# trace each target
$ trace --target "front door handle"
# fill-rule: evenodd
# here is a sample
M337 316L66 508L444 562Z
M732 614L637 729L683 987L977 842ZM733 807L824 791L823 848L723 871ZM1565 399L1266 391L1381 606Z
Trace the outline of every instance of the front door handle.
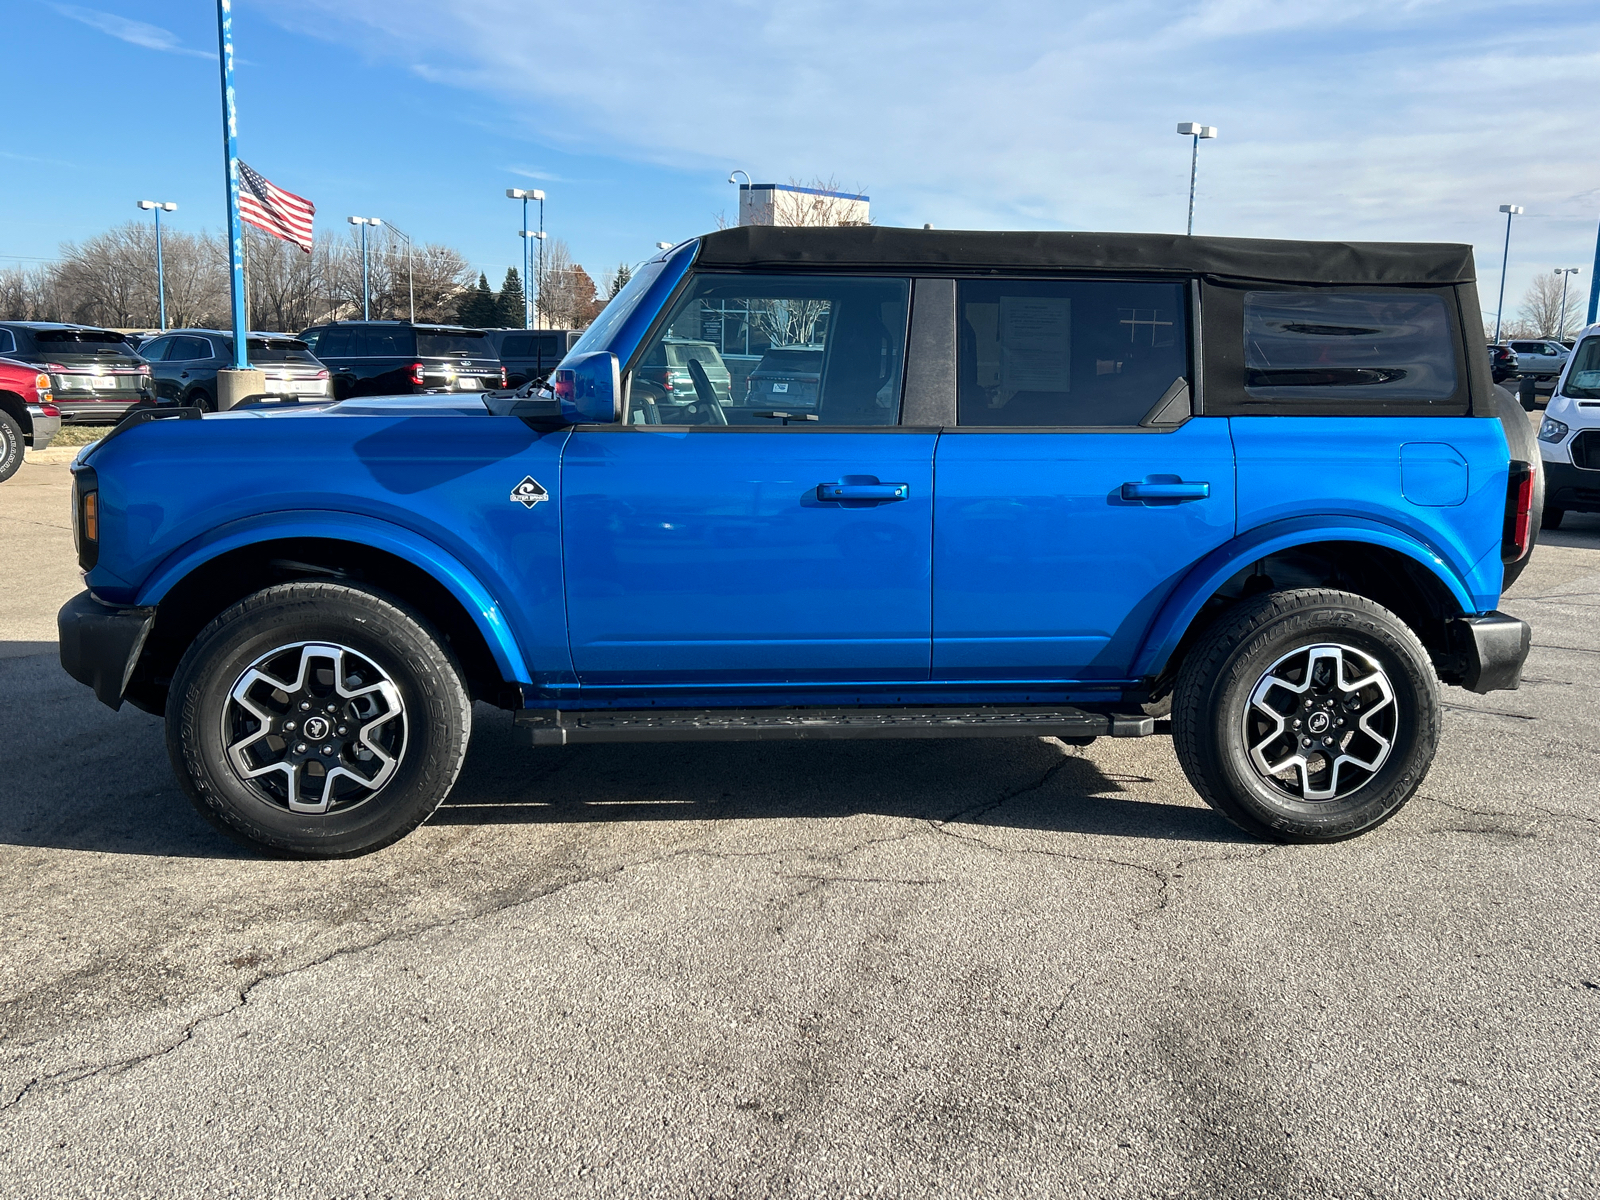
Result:
M859 483L840 482L817 484L816 494L818 501L875 501L882 502L903 500L909 497L909 485L905 483Z
M1151 501L1173 503L1209 498L1210 482L1186 482L1173 477L1137 482L1127 482L1121 485L1121 498L1126 501L1147 503Z

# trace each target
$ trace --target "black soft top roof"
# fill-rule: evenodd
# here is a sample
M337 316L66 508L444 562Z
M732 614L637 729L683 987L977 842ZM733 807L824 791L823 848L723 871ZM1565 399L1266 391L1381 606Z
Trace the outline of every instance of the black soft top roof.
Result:
M742 225L703 236L696 263L714 267L860 267L998 269L1056 268L1092 271L1162 273L1290 283L1353 284L1446 284L1474 282L1473 254L1470 245L1437 243L1326 242L1126 233L969 231L874 227L792 228Z

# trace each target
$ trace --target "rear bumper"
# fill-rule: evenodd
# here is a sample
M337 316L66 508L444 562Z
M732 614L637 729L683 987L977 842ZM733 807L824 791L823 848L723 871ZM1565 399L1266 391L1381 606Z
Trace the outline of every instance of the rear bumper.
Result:
M1451 641L1462 665L1460 683L1466 690L1481 694L1497 690L1517 690L1531 644L1531 628L1526 622L1497 611L1478 615L1459 617L1450 623Z
M102 604L86 590L67 602L57 614L62 667L73 679L90 687L100 701L115 710L120 708L124 694L156 615L156 608L120 608Z
M130 409L142 406L154 407L156 403L153 393L146 393L127 399L93 398L53 399L52 403L61 412L61 419L64 424L117 424Z
M1542 465L1546 478L1545 503L1547 507L1580 512L1600 512L1600 471L1583 469L1572 464L1545 460Z

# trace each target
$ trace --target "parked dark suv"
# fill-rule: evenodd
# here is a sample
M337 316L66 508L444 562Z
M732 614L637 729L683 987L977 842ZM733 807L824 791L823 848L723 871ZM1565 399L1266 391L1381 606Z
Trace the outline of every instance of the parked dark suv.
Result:
M545 384L550 373L583 334L577 330L551 330L495 329L486 331L506 371L508 387L517 388L530 381L537 386Z
M393 321L337 322L305 329L299 336L331 372L333 396L340 400L363 395L396 395L438 391L480 392L506 386L506 375L493 343L484 330Z
M159 402L171 402L208 411L217 411L217 371L232 366L234 342L231 333L206 329L173 330L141 343L140 352L150 363ZM305 342L282 334L251 333L246 340L250 365L263 371L266 377L263 395L320 398L330 395L329 371L313 356Z
M0 322L0 356L36 366L49 375L55 404L66 424L116 424L133 405L156 403L149 366L122 334L110 330L74 325L37 322Z

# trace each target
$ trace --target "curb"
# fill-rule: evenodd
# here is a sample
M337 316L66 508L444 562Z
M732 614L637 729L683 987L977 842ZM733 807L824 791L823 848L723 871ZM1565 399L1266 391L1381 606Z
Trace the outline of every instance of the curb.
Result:
M64 446L60 447L51 447L41 451L25 450L24 463L28 465L62 465L71 463L83 447L79 446Z

